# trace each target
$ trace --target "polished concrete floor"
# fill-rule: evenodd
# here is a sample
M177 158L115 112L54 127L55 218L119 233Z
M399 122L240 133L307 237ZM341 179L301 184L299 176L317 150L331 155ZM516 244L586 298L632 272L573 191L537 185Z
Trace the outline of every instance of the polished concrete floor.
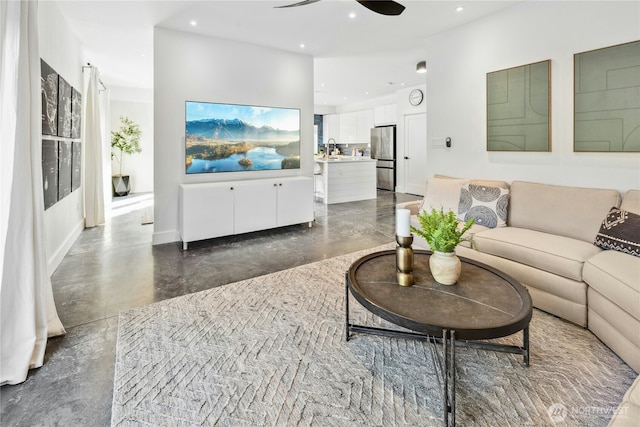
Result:
M24 384L0 387L0 426L108 426L110 422L118 317L120 311L300 265L375 246L393 241L395 232L395 204L420 198L412 195L379 191L377 200L345 203L327 206L316 202L316 222L311 229L305 224L243 235L191 243L187 252L182 251L180 243L151 246L152 225L141 225L145 220L145 210L135 210L113 218L105 226L84 230L52 277L53 290L59 316L68 331L64 337L51 338L48 342L44 366L31 372Z

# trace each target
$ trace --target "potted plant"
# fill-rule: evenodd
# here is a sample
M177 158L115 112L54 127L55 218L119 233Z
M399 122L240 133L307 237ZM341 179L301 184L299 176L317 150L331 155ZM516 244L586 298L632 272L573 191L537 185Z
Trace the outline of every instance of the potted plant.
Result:
M433 253L429 259L430 268L432 275L436 281L442 284L449 285L455 284L459 277L461 270L461 262L455 254L455 249L458 244L464 241L469 241L473 245L472 238L463 237L464 233L473 225L475 219L471 218L461 226L454 212L450 211L446 213L442 209L438 210L432 208L431 213L425 210L417 216L422 228L411 227L411 231L424 238L429 245Z
M129 175L122 175L125 154L130 155L134 153L138 153L142 151L139 145L141 132L138 125L125 116L120 116L121 125L118 131L111 131L111 158L117 160L119 167L119 173L112 176L113 196L126 196L130 191L130 184Z

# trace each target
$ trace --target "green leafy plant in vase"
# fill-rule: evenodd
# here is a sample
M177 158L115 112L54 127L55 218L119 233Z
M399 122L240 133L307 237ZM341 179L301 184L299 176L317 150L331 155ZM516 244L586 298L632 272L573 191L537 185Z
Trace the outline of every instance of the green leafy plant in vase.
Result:
M141 152L140 141L141 131L138 125L125 116L120 116L121 126L117 131L111 131L111 158L116 160L119 166L119 173L112 176L113 192L114 196L126 196L130 191L130 180L128 175L123 175L122 173L124 162L124 154L130 155Z
M437 210L433 208L430 212L425 210L418 215L418 220L422 228L411 226L411 231L425 239L433 252L429 259L431 274L437 282L446 285L452 285L456 283L461 273L461 264L459 259L455 254L455 249L457 245L464 241L469 241L472 245L475 245L471 237L463 237L464 233L474 224L474 219L470 218L461 227L455 214L452 210L445 213L443 209Z

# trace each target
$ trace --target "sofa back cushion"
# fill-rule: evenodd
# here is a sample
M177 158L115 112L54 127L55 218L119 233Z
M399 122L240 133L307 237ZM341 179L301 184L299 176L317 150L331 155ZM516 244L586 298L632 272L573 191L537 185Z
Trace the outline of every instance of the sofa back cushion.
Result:
M622 209L631 212L635 214L640 215L640 190L628 190L625 194L622 200L620 207Z
M519 181L513 181L510 187L509 225L514 227L525 228L572 238L589 242L593 242L603 220L611 208L620 206L621 198L620 194L617 190L570 187Z

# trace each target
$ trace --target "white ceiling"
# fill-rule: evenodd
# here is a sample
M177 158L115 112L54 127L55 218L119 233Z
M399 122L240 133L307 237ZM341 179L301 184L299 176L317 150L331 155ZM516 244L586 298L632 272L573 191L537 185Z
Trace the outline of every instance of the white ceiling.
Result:
M153 89L153 26L261 45L314 57L315 104L333 106L360 101L393 93L404 85L411 86L424 83L425 75L414 72L417 62L427 59L423 41L432 35L470 22L510 6L518 1L399 0L407 9L399 16L384 16L371 12L353 0L326 0L300 7L277 9L273 7L293 3L299 0L223 1L180 1L176 0L134 1L73 0L56 2L70 27L83 45L85 57L100 69L102 79L107 86ZM455 12L458 6L464 6L463 12Z

